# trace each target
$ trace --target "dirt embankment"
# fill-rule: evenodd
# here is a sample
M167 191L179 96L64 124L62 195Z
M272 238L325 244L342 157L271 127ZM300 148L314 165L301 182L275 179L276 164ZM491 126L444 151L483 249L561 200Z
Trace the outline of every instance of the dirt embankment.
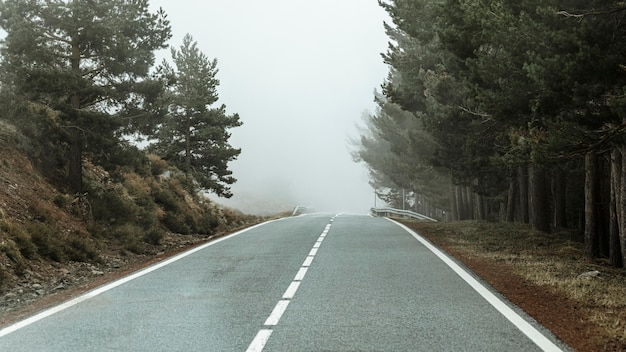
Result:
M52 304L59 302L186 249L205 242L241 227L261 221L258 217L246 216L211 204L207 205L208 200L196 200L190 195L184 194L181 187L174 188L176 180L161 180L147 176L141 177L130 173L125 183L112 184L105 171L87 162L84 171L92 184L102 182L102 187L125 202L132 205L131 210L139 209L134 199L141 196L155 202L150 192L161 189L161 196L171 208L198 210L197 218L211 216L215 221L213 234L192 234L184 235L172 232L164 225L153 225L160 229L157 240L138 233L139 227L119 225L96 224L90 213L90 204L57 189L35 169L29 159L13 146L14 132L1 129L0 134L0 327L25 317ZM150 211L157 217L168 219L158 203L149 203ZM152 216L147 211L139 212L136 216ZM174 222L170 216L170 225L184 222Z

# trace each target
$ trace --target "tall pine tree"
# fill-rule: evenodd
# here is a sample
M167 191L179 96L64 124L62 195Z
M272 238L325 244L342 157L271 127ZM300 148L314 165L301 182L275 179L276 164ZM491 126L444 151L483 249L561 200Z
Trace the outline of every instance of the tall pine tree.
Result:
M227 115L225 105L213 106L218 100L217 88L219 81L216 77L217 71L217 59L210 60L198 48L191 35L187 33L179 50L171 49L174 67L165 61L159 70L166 85L164 100L167 107L163 120L152 133L157 142L150 147L154 152L186 173L196 185L192 188L204 189L225 197L233 196L228 186L236 181L228 167L228 163L236 158L241 151L231 146L228 141L230 137L228 129L242 125L237 114Z

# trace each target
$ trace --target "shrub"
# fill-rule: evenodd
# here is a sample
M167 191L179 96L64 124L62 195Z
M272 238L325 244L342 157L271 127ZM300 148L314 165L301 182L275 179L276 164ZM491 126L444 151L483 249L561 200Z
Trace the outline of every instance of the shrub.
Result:
M44 222L50 223L54 223L59 217L61 211L56 207L46 202L42 201L35 201L29 208L29 209L35 219Z
M146 232L143 238L144 242L145 242L152 245L160 245L162 240L164 236L164 231L158 228L154 228Z
M161 189L154 192L154 198L155 202L163 206L166 211L170 211L177 212L180 210L179 200L177 198L176 194L172 191L168 189Z
M161 175L166 171L168 170L168 163L156 155L152 154L151 153L148 157L148 158L150 162L151 172L153 176L157 176Z
M69 205L71 201L69 196L61 194L56 194L53 199L53 202L56 206L60 208L64 208L68 206Z
M91 193L91 207L94 220L104 222L110 224L114 224L118 225L130 223L135 219L137 212L137 207L132 200L132 199L125 197L114 190L106 190L104 191Z
M15 244L11 242L6 242L0 246L0 254L4 253L5 256L13 263L12 270L15 275L22 276L26 273L26 266L24 260L21 256ZM8 274L8 268L3 268L5 272L3 273Z
M164 226L165 226L172 232L187 235L192 233L192 229L188 226L185 220L183 215L177 213L171 212L167 212L162 220Z
M10 223L5 220L0 220L0 230L8 234L8 235L16 246L22 256L27 259L34 259L38 251L36 245L32 241L31 237L25 229L21 226Z
M40 223L32 223L27 226L28 233L29 232L33 242L36 245L39 255L45 258L48 258L57 262L64 262L67 260L65 250L65 243L59 237L58 231L53 227Z
M69 246L66 246L67 255L69 260L76 261L84 262L91 261L99 261L100 259L98 254L98 250L85 239L79 238L74 238L69 241Z
M123 247L127 250L133 253L138 254L142 253L144 250L143 246L140 240L143 233L143 229L135 225L131 224L124 224L124 225L116 227L111 231L111 235L118 240Z

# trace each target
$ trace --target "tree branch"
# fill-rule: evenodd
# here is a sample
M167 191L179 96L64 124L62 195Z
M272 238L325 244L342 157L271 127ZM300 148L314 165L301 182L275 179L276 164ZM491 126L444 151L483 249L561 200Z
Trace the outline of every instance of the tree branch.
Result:
M484 118L490 118L492 117L490 114L482 112L472 111L462 106L458 106L458 108L464 112L465 112L474 116L476 116Z
M617 13L626 11L626 6L621 6L623 7L619 7L608 10L600 11L590 10L592 11L582 13L574 14L570 13L566 11L560 11L556 12L557 15L561 15L561 16L579 19L581 19L587 16L608 15L616 14Z

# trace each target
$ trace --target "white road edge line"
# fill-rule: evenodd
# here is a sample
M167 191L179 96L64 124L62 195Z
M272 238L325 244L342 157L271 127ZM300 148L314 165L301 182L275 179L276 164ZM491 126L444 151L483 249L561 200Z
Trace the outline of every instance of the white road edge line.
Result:
M277 325L284 312L285 312L290 301L288 300L280 300L275 307L270 315L267 319L264 324L266 326L273 326Z
M555 352L563 352L563 350L555 344L501 300L471 275L457 264L448 256L418 234L406 226L396 221L386 218L390 221L404 229L425 246L445 263L458 275L465 281L488 302L530 339L540 348L544 351Z
M278 220L271 220L242 230L207 243L203 245L182 253L142 270L106 285L102 286L61 304L48 309L26 319L6 327L0 331L0 337L2 337L45 318L69 308L82 302L86 301L103 293L168 265L192 254L211 246L253 229Z
M265 345L269 339L273 331L274 330L267 329L263 329L258 332L256 336L246 351L247 352L259 352L263 351Z

